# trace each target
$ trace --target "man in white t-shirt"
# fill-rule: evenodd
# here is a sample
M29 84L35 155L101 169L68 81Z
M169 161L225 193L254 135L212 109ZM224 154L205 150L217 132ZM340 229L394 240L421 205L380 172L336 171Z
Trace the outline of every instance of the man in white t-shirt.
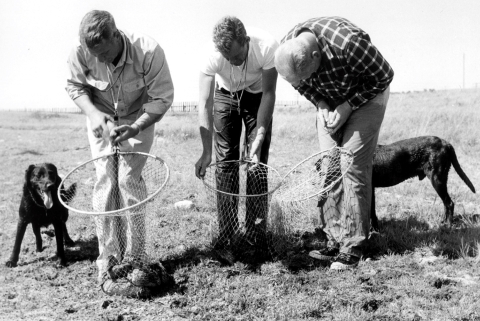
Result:
M212 162L212 136L214 132L216 163L240 159L240 139L242 132L242 121L245 125L246 133L250 147L249 156L254 163L267 163L271 137L272 115L274 109L277 74L274 62L274 55L279 43L269 34L261 30L249 28L248 34L242 22L236 17L226 16L215 25L213 35L214 48L200 68L199 87L199 118L203 152L195 166L196 177L204 177L207 166ZM239 227L236 209L236 199L223 197L219 192L218 197L219 240L228 244L238 231ZM268 203L266 197L260 206L249 203L247 198L247 209L245 223L247 235L252 239L264 232ZM217 188L227 193L238 194L238 171L229 167L228 162L219 165L216 172ZM255 178L255 173L249 171L247 178L247 194L252 195L265 193L267 188L266 183L258 182L263 178Z

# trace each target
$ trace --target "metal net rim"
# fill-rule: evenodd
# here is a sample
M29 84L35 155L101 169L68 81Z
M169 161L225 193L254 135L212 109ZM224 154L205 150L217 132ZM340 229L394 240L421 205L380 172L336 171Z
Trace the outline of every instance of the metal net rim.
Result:
M147 153L139 152L118 152L118 155L128 155L137 154L152 158L158 161L160 161L166 172L165 179L159 188L148 197L140 202L135 204L118 210L98 212L85 211L76 209L68 205L68 203L63 201L61 196L61 192L63 189L59 188L57 191L57 196L61 204L68 209L68 210L78 214L90 216L122 216L121 213L126 212L130 210L140 206L154 199L164 188L168 182L170 177L170 170L166 162L158 156ZM77 166L68 173L61 181L60 186L64 186L66 181L75 171L89 163L94 162L102 158L106 158L112 156L116 154L116 151L108 154L97 157L84 162ZM128 215L128 213L124 213L124 215Z
M313 158L325 153L331 152L332 150L337 149L343 154L345 154L349 156L348 160L345 164L344 171L342 171L342 174L331 183L325 187L324 187L317 192L309 195L303 198L297 199L283 200L281 199L277 200L281 203L288 203L303 202L315 197L326 194L340 179L344 177L348 170L351 166L353 162L353 152L350 150L342 147L336 146L331 147L331 148L317 152L309 156L301 161L296 165L282 178L282 182L286 181L286 178L292 173L299 167L306 162Z
M257 197L264 196L272 194L281 186L283 182L283 178L277 170L271 166L263 163L257 163L260 165L266 167L271 171L277 176L279 181L273 189L271 189L265 193L259 194L239 194L231 193L219 190L213 186L207 183L203 177L202 180L205 187L214 192L237 197ZM240 163L241 166L243 162L244 163L249 163L254 165L258 165L254 162L249 160L228 160L230 161L215 162L206 167L208 168L215 167L219 164L234 163Z

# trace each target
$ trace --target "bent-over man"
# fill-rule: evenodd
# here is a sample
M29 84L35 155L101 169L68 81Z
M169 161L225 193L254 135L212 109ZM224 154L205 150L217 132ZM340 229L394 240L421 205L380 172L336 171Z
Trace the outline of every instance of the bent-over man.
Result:
M242 122L244 123L248 140L251 145L249 156L253 162L266 164L268 162L277 75L274 65L274 54L278 44L274 38L262 30L251 28L246 29L241 21L236 17L226 16L215 25L213 35L214 46L200 68L199 117L203 152L195 166L196 175L200 178L204 176L207 167L212 161L212 134L214 137L216 162L220 164L217 168L216 178L218 190L238 195L238 170L224 161L240 160L240 152L242 128ZM218 198L219 239L228 245L234 235L239 232L237 200L219 193ZM247 197L246 228L247 237L255 241L256 237L265 232L266 220L268 209L267 196L257 207ZM256 177L254 169L247 174L247 194L252 195L267 193L265 177Z
M79 29L79 42L72 50L68 59L69 75L66 89L70 97L86 116L87 133L93 158L112 153L112 145L119 145L120 151L149 152L154 138L155 123L160 121L171 105L174 97L174 90L166 58L163 50L155 40L145 35L125 31L117 29L113 16L107 11L94 10L87 13L82 20ZM119 262L126 256L137 258L144 255L145 211L127 218L122 217L110 218L96 217L99 245L99 256L97 262L100 280L112 260ZM146 197L146 187L141 175L145 162L134 162L134 159L127 160L119 169L127 179L119 186L123 201L122 207L137 203ZM108 199L112 188L107 167L111 165L106 160L95 162L97 179L94 189L94 210L100 212L114 209ZM114 116L118 116L118 125L114 127Z
M349 149L354 153L353 163L342 181L331 191L330 197L319 200L320 210L325 222L324 230L328 237L328 243L325 249L310 252L310 256L331 263L331 269L344 269L357 266L362 255L369 232L372 185L372 160L389 95L389 87L394 75L392 68L373 44L367 33L346 19L338 17L324 17L310 19L295 26L282 40L275 57L275 65L281 77L287 81L300 93L317 107L317 129L320 146L323 151L336 145Z

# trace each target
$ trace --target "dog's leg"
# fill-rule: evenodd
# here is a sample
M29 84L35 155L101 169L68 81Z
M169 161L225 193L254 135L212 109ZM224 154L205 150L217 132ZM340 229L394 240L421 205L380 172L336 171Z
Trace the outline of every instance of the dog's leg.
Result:
M70 238L66 225L66 223L69 217L69 214L67 209L64 209L64 211L62 211L62 216L61 214L62 220L62 227L64 239L64 244L67 246L71 247L75 246L75 242ZM74 184L71 186L75 187L76 185Z
M447 179L441 175L434 173L431 177L431 182L434 188L443 202L445 209L445 218L442 223L447 223L451 226L453 222L454 208L454 204L449 195L447 189Z
M42 252L43 250L43 242L41 234L41 229L40 225L36 222L32 222L32 229L35 236L36 242L36 251L38 252Z
M26 229L28 224L22 220L19 220L17 227L17 229L15 241L14 245L10 259L6 262L6 266L9 267L16 267L19 257L20 250L21 248L21 244L23 240Z
M66 261L64 249L64 245L63 240L64 240L63 233L63 229L64 223L60 220L58 220L53 223L55 231L55 235L57 248L57 252L56 252L58 259L58 264L62 266L66 266Z
M371 222L371 226L373 230L379 232L378 219L376 215L375 195L375 189L372 183L372 188L371 207L371 216L370 214Z
M63 233L65 245L71 247L75 246L75 242L70 238L65 222L61 222L63 223L62 226Z

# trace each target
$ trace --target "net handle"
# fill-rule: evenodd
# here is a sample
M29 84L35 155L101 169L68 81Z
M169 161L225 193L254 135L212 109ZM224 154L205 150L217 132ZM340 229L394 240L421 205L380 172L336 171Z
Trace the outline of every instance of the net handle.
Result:
M169 180L170 176L170 170L167 164L160 158L156 156L146 153L140 152L113 152L108 154L97 157L87 161L79 165L70 171L61 181L60 186L63 186L68 177L79 168L89 163L105 157L113 156L116 153L118 153L118 155L137 154L153 158L161 162L165 166L166 172L166 178L162 185L151 195L144 200L140 202L125 208L119 210L99 212L89 212L80 210L70 207L67 203L62 200L61 193L62 189L60 187L57 191L57 196L62 205L68 209L78 214L93 216L92 215L98 216L118 214L122 212L126 211L139 206L150 201L154 197L165 187Z
M227 192L221 191L210 185L205 182L204 178L202 178L202 181L205 187L215 192L221 193L225 195L228 195L238 197L255 197L266 196L273 193L282 185L283 181L283 177L279 174L277 170L270 166L266 164L262 163L258 163L258 165L264 166L267 167L274 172L280 177L280 182L272 189L265 193L259 194L249 194L249 195L229 193ZM247 160L243 159L245 160L233 160L213 163L208 166L207 168L215 166L219 164L231 163L235 162L244 163L248 163L257 165L257 163L253 162L254 161Z

